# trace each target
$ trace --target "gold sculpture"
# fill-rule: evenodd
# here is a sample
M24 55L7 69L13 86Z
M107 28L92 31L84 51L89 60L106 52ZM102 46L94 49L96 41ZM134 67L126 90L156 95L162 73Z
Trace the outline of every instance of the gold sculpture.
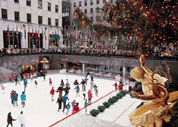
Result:
M157 74L154 74L149 68L145 66L145 59L144 55L141 55L140 60L141 66L139 67L135 67L135 68L131 70L131 77L135 79L137 81L142 83L142 85L143 95L139 94L138 94L134 91L132 91L133 98L134 97L139 99L148 100L142 106L130 113L129 118L131 123L137 127L163 127L163 121L169 122L170 119L172 114L173 114L173 108L176 103L177 102L172 102L177 99L178 99L178 91L170 93L169 94L166 88L165 87L165 83L169 80Z

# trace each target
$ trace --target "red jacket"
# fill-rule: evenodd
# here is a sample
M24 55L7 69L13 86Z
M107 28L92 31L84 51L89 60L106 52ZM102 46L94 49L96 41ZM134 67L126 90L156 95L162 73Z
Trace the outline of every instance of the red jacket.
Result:
M11 101L12 99L12 92L14 91L11 91L10 95Z
M50 94L53 95L54 95L55 91L54 89L51 89Z
M88 98L92 98L92 93L90 89L88 92Z
M52 83L52 79L50 77L49 82L51 85Z
M75 112L78 112L80 110L78 105L75 105L73 108L74 113Z

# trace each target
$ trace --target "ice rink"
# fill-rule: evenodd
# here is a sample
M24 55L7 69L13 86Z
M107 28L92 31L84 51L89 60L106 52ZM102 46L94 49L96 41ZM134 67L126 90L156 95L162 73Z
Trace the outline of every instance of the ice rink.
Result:
M64 81L64 83L66 83L66 79L68 79L71 88L69 94L69 102L71 102L75 99L79 104L80 108L84 107L84 101L82 93L82 88L80 84L80 97L76 97L75 88L73 84L75 79L77 79L79 83L81 82L84 77L85 76L80 76L64 74L53 74L51 75L47 75L46 77L46 81L44 81L42 77L37 78L38 85L36 89L35 85L34 80L29 79L28 84L26 90L27 101L26 102L25 108L22 108L21 103L20 96L22 92L24 89L23 80L19 86L19 83L16 87L15 83L10 83L2 84L5 86L5 90L1 90L0 93L0 127L5 127L7 124L7 116L8 112L11 112L13 118L18 120L13 122L14 126L15 127L19 127L18 116L20 114L20 110L24 112L25 120L25 127L46 127L67 116L61 111L57 112L58 106L58 104L56 103L59 93L55 93L54 100L55 101L51 101L50 89L53 87L49 86L49 77L52 79L55 90L59 87L62 78ZM92 101L96 100L100 97L104 96L105 95L111 91L115 89L114 88L113 84L117 81L107 79L95 78L94 76L94 83L97 84L99 92L98 97L95 96L94 91L93 92L92 91L93 95ZM17 107L13 107L11 103L10 97L10 93L13 89L14 90L18 93L18 105ZM87 85L87 92L90 87L90 78L87 79L89 79ZM84 110L79 113L85 114L85 110ZM71 108L69 113L70 115L71 113ZM87 109L90 110L90 108Z

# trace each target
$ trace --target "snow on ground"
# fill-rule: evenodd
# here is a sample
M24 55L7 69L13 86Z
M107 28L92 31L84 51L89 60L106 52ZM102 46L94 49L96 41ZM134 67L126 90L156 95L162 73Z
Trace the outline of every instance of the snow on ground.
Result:
M75 91L73 83L76 78L80 84L81 81L83 77L84 79L84 76L79 76L64 74L52 74L54 75L50 75L46 76L46 81L43 81L43 78L41 77L37 79L38 83L38 85L36 89L35 86L34 81L28 80L28 83L26 91L27 99L25 108L22 108L20 98L20 96L24 88L23 82L22 81L20 85L15 86L15 83L10 83L2 84L7 88L3 91L0 91L0 127L5 127L7 124L7 116L8 112L11 112L12 116L12 117L16 119L20 113L20 111L24 111L24 115L26 120L26 126L24 127L47 127L52 124L66 116L62 111L58 112L57 109L58 109L58 105L56 102L59 93L55 93L54 101L51 101L50 90L51 90L51 86L49 86L49 77L51 77L53 82L53 85L56 91L60 83L62 78L64 81L64 83L66 83L66 79L68 79L71 86L71 88L69 94L69 102L72 102L75 98L76 102L79 102L79 106L80 108L84 106L84 102L82 92L80 92L80 97L76 97ZM111 91L114 90L114 86L111 86L117 81L104 79L96 78L94 76L94 83L96 83L98 87L99 91L99 97L96 97L93 91L93 97L92 101L96 100L100 97L105 95ZM10 93L13 89L14 90L18 93L19 96L18 101L18 107L13 107L11 103L10 97ZM18 127L18 120L17 120L13 122L14 126L14 127ZM87 86L87 92L90 87L90 79ZM85 114L85 111L81 111L82 114ZM69 115L71 113L71 109L70 111ZM80 89L82 89L81 87L80 85ZM106 116L109 117L111 116Z

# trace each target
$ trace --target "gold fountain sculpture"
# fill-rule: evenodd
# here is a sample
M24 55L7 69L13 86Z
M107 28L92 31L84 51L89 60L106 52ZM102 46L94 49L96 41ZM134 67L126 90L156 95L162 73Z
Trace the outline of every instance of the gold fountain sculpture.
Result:
M140 67L136 67L132 69L130 73L132 78L133 78L137 81L142 83L142 88L143 94L138 94L134 91L132 91L132 96L136 98L146 100L146 102L141 106L140 107L129 114L129 119L131 123L137 127L163 127L163 121L168 122L169 122L173 112L174 105L177 103L174 101L178 99L178 91L170 93L169 94L166 88L165 87L165 83L169 80L157 74L154 74L149 68L145 66L145 59L144 55L141 55L140 60L141 65Z

